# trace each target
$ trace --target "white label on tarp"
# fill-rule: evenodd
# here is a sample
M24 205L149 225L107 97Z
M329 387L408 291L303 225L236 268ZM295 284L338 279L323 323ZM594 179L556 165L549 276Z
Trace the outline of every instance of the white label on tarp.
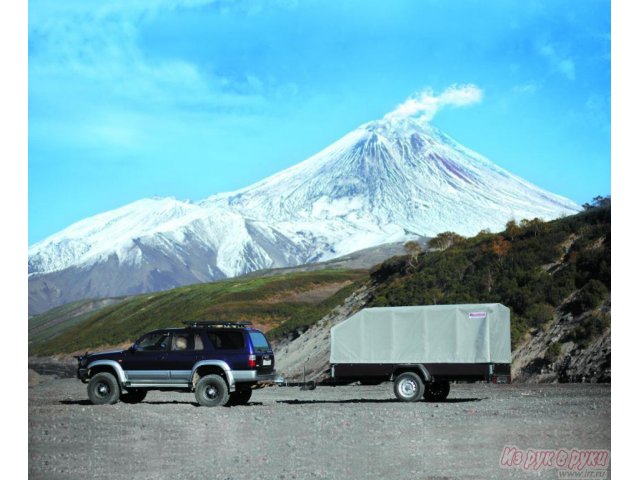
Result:
M487 312L470 312L469 315L469 319L483 319L487 317Z

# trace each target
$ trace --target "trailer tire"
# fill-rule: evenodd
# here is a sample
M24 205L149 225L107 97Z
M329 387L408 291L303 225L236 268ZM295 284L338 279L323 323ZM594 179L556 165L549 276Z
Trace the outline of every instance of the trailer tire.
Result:
M435 402L442 401L446 399L450 391L450 383L447 381L437 381L433 382L429 382L425 387L424 396L425 400L431 402Z
M394 392L397 399L404 402L414 402L422 398L424 394L425 386L419 375L413 372L405 372L397 376L394 382Z

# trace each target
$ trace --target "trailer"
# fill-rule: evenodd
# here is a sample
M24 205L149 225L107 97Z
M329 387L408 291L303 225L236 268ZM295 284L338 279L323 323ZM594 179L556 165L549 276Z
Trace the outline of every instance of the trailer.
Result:
M330 367L329 376L317 385L344 385L357 382L368 385L391 381L395 395L400 401L411 402L424 398L429 401L442 401L449 395L450 382L470 382L481 381L499 384L511 383L510 310L500 303L488 304L441 305L398 307L365 308L331 329ZM303 379L302 383L278 382L307 389L315 388L316 384Z

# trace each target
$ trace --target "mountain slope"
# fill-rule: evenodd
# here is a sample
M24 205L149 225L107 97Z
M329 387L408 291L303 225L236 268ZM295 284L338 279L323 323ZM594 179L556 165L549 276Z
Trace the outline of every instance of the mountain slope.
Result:
M316 322L337 305L367 278L367 272L360 270L325 270L316 272L302 272L258 278L242 278L176 288L168 291L142 295L121 299L105 299L103 308L87 310L86 303L78 303L72 308L62 307L30 318L29 341L29 355L51 355L131 342L147 331L172 326L182 326L181 321L196 320L250 321L258 327L276 336L293 331L298 327Z
M332 259L358 250L451 230L468 236L483 229L500 229L508 219L537 218L549 219L578 211L579 207L569 200L542 190L499 167L480 155L466 148L432 126L420 124L411 118L393 118L364 124L309 159L242 190L212 196L198 203L184 202L169 198L145 199L81 221L29 248L30 314L77 299L134 294L230 277L261 269L284 267Z
M82 300L77 302L73 302L60 307L54 308L43 314L30 317L28 323L28 330L29 344L44 342L58 335L59 333L84 320L100 309L113 305L125 300L126 297L108 298L97 300Z

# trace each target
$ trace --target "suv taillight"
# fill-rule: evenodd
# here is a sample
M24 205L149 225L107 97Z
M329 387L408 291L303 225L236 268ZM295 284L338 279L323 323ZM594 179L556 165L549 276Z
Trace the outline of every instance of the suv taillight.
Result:
M256 368L257 364L256 360L256 356L252 354L253 355L249 355L249 368Z

